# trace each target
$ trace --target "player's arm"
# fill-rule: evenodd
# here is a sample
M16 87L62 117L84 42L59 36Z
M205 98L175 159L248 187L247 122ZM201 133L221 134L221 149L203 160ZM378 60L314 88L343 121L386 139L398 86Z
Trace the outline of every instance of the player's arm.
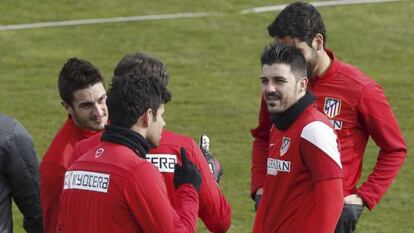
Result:
M360 117L366 129L377 145L380 149L377 160L373 171L357 191L357 194L362 198L369 209L373 209L380 200L396 177L406 157L407 151L406 144L393 112L389 103L381 88L378 84L374 83L365 87L360 99L359 108Z
M315 121L305 126L301 134L302 139L300 143L301 149L301 155L305 165L309 172L315 188L315 194L319 200L317 205L315 205L314 212L312 216L312 220L314 224L310 227L310 233L330 233L334 232L337 223L341 214L343 206L342 165L341 166L340 155L337 142L337 137L332 128L326 124L319 121Z
M252 154L251 161L252 159L251 176L251 196L253 200L255 199L256 191L263 186L266 174L266 167L268 151L269 143L270 130L272 125L267 109L266 105L262 97L261 102L259 117L259 123L256 128L251 130L251 134L254 138L252 145Z
M176 199L175 210L171 205L169 201L165 185L161 175L151 163L142 163L138 169L140 171L133 174L133 180L132 184L128 186L126 197L132 212L140 226L144 232L157 232L161 233L168 232L173 232L186 233L195 232L199 202L198 203L197 185L189 184L185 177L191 179L197 177L194 173L191 178L181 170L180 177L184 177L183 182L176 189ZM198 179L201 183L201 178L198 174Z
M315 182L315 192L318 196L320 201L314 208L316 222L324 223L322 224L317 224L317 226L308 233L332 233L334 230L337 224L343 208L343 186L341 178L337 178L333 179L325 180Z
M63 183L65 170L63 167L51 162L42 162L40 166L40 178L41 204L43 216L44 232L47 233L51 233L56 231L57 220L58 216L58 209L63 186Z
M10 140L9 162L8 166L4 166L8 174L9 182L12 192L12 196L17 206L23 215L24 216L23 225L26 231L30 233L39 233L43 232L42 217L42 212L40 204L39 166L39 161L33 146L32 140L28 132L18 123L15 126L14 137Z
M191 156L196 166L200 171L202 179L202 183L200 188L199 197L200 206L199 215L205 225L210 231L214 233L225 232L229 229L231 222L231 207L229 203L224 196L216 182L215 178L212 174L209 166L207 162L204 158L203 153L194 141L192 141L192 153L195 153Z

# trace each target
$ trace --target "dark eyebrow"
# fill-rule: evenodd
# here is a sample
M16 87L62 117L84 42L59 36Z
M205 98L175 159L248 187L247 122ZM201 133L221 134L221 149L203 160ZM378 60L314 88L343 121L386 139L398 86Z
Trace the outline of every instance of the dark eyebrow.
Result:
M272 77L271 78L271 79L282 80L286 80L286 78L282 76L274 76Z
M259 79L266 79L277 80L281 80L286 81L286 78L282 76L273 76L269 78L268 77L260 76Z
M269 78L265 77L260 77L261 81L263 79L267 79L275 81L282 81L286 82L287 80L285 77L281 76L273 76Z
M94 101L86 101L84 102L83 102L79 104L78 103L78 107L84 107L89 106L94 104ZM99 101L105 98L106 97L106 93L103 94L103 95L98 98L98 102Z
M78 103L78 107L84 107L88 106L93 105L93 102L91 101L85 101L87 102L83 102L79 104Z

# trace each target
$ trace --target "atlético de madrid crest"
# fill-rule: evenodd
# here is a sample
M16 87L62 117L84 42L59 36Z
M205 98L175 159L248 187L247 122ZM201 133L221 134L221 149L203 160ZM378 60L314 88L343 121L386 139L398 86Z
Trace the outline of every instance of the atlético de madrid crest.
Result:
M338 115L339 115L341 106L341 99L326 97L325 100L323 111L329 118L332 118Z
M290 145L291 139L288 137L283 137L282 140L280 151L280 156L283 156L288 150Z

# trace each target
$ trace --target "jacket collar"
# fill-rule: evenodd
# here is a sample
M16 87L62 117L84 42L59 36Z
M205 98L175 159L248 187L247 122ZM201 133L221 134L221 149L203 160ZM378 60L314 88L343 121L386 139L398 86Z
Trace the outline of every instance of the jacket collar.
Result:
M289 128L292 123L297 119L306 108L314 102L314 96L311 92L307 91L305 95L301 98L294 104L288 109L284 112L280 114L276 115L272 115L271 118L276 128L283 131Z
M140 157L145 159L148 152L151 147L147 140L140 134L130 129L122 127L111 125L106 125L105 129L101 138L104 141L108 141L114 143L120 144L126 146L132 150Z

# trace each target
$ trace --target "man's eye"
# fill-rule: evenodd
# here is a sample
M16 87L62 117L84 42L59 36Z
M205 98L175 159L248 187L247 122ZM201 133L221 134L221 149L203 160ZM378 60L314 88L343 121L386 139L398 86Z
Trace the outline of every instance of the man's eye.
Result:
M87 109L91 107L93 105L87 104L83 105L78 106L83 109Z
M106 102L106 96L101 97L98 101L100 103L104 102L105 100Z

